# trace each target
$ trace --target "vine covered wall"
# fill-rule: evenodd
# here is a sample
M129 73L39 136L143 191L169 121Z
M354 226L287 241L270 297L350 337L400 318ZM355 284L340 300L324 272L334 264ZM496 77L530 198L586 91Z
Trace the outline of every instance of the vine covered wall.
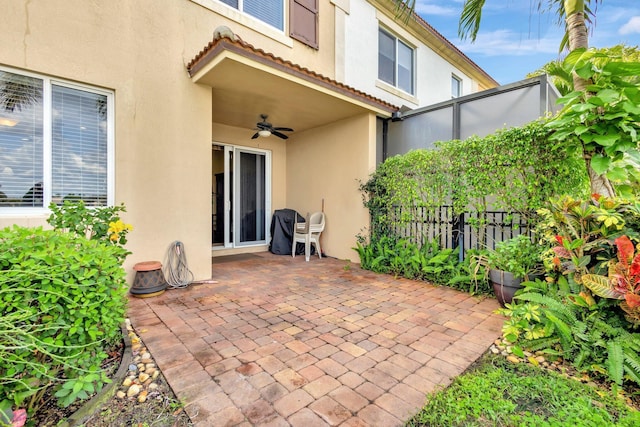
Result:
M545 127L545 120L538 120L524 126L500 130L489 136L439 142L435 150L421 149L387 159L361 188L365 205L371 212L371 237L392 236L394 230L412 220L410 212L416 206L436 209L444 204L453 206L455 214L472 212L483 213L490 209L516 213L527 219L551 197L562 194L584 197L588 193L589 185L583 159L563 148L562 144L549 139L550 131Z

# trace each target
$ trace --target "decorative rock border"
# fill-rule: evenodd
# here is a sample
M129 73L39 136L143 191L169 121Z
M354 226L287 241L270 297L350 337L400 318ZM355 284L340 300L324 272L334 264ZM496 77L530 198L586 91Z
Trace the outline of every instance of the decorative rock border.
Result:
M158 377L160 372L146 347L143 346L140 339L133 330L128 319L127 322L128 335L132 343L131 348L133 358L132 362L127 367L127 373L119 389L116 393L116 397L120 399L130 398L131 399L135 398L140 403L144 403L150 395L158 388L158 384L154 382Z
M545 358L544 353L539 351L533 353L525 350L522 352L523 358L513 353L513 349L514 345L507 340L503 338L495 341L490 348L491 353L504 356L508 361L515 364L522 363L526 363L548 370L558 372L562 374L573 373L574 370L566 366L562 358L552 361Z
M112 382L108 384L66 420L59 423L57 427L80 427L104 405L107 401L115 396L120 399L136 400L140 403L146 402L148 398L157 395L155 391L160 386L154 381L159 377L160 372L150 354L142 344L141 340L133 329L130 320L126 318L125 323L121 328L123 336L124 344L122 359L119 367L114 376L111 378Z

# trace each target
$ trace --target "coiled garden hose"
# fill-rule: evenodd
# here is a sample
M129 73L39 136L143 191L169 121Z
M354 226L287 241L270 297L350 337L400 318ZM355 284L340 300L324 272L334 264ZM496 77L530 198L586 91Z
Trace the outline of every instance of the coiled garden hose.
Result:
M170 289L178 289L185 288L193 282L194 276L188 267L188 265L183 243L179 241L174 241L169 247L164 265L164 275Z

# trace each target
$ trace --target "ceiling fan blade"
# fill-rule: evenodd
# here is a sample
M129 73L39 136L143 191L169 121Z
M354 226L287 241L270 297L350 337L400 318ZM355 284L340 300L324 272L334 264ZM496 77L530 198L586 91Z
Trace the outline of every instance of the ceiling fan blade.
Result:
M286 127L276 127L272 129L275 129L273 130L282 131L286 131L290 132L294 131L293 129Z
M251 139L255 139L259 137L259 133L256 132L251 138Z
M273 130L270 132L274 135L279 137L283 139L288 139L288 136L279 132L275 130Z

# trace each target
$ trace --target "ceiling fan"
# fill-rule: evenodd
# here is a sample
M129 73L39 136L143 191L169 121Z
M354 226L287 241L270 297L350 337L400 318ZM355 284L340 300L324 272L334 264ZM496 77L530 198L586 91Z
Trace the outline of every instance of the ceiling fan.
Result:
M279 137L283 139L288 139L288 136L280 132L283 131L290 132L294 130L286 127L274 127L271 123L267 122L268 115L264 114L261 114L262 121L256 124L258 132L253 135L251 139L259 138L259 136L266 137L270 136L272 134Z

